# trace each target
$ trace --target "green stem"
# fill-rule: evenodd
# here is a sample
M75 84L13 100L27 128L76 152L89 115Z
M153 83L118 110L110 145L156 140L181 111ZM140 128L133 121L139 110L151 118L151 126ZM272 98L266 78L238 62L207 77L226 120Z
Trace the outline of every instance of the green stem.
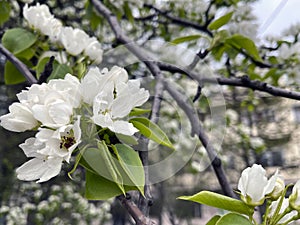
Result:
M266 211L265 210L263 225L267 225L268 214L270 213L270 209L271 201L267 200Z
M281 219L286 215L292 211L293 209L289 207L287 207L283 213L279 214L276 216L275 215L274 223L272 224L276 225L280 220ZM271 223L270 225L272 225Z
M279 199L280 199L276 209L272 217L271 218L269 225L274 225L272 224L276 225L279 220L285 215L286 215L287 212L285 211L289 210L291 211L290 207L287 207L284 212L280 214L280 210L282 206L283 201L285 197L287 191L290 186L291 185L287 185L281 195Z
M298 212L298 214L294 216L288 220L284 223L281 225L286 225L293 221L295 221L299 219L300 219L300 215Z

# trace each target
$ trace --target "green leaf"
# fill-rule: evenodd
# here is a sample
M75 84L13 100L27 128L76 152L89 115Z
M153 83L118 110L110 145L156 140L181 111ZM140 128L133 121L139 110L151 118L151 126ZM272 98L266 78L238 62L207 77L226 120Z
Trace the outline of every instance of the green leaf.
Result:
M277 68L271 68L263 77L262 81L263 79L263 81L269 78L270 77L276 76L275 75L277 71Z
M124 3L124 7L123 5L125 15L131 24L134 24L134 17L133 17L131 9L128 2L127 1Z
M44 70L45 66L49 60L51 58L49 57L45 57L41 59L40 58L36 66L36 71L37 77L39 80L39 78L41 74Z
M247 54L255 60L258 61L262 61L262 60L259 54L258 50L256 46L252 40L244 36L239 34L236 34L226 39L225 43L239 50L245 50Z
M171 43L176 45L177 44L184 43L182 42L187 42L199 39L199 38L203 36L200 35L189 35L191 36L186 36L177 38L171 41Z
M112 155L103 140L101 143L99 140L98 144L98 148L90 148L86 150L82 153L82 156L80 164L83 166L91 172L93 172L98 175L110 180L117 185L121 192L125 194L122 177L116 166ZM84 162L82 162L82 159L84 159Z
M212 48L218 47L220 45L224 45L224 43L226 39L229 35L229 32L226 30L221 30L216 33L211 41L210 48L208 50L210 51L214 49Z
M5 68L4 75L5 84L10 85L18 84L23 82L27 80L26 79L20 71L9 61L8 60L5 64ZM28 60L20 58L21 61L26 65L30 67L32 66L31 62L28 61Z
M72 69L67 65L65 64L61 64L59 63L55 60L53 64L53 70L49 78L48 77L48 81L52 79L61 79L59 78L63 79L67 73L72 73ZM50 60L48 58L48 61L46 63Z
M146 137L153 141L157 143L168 147L172 149L174 149L174 147L170 141L167 136L159 127L159 126L153 123L148 119L143 117L139 117L137 118L133 118L128 121L133 124L140 132L142 134Z
M85 197L89 200L106 200L119 195L124 194L122 190L118 187L118 185L110 180L106 179L105 178L94 173L88 170L86 170L86 176L85 193ZM132 190L136 190L134 187L126 186L124 188L126 192Z
M120 144L116 144L115 149L119 157L119 162L124 172L124 173L120 172L123 178L123 184L124 184L128 186L136 186L139 191L143 194L144 194L144 188L145 180L144 169L138 153L130 147L128 145Z
M119 195L124 194L117 185L113 182L88 170L86 170L86 176L85 193L85 197L89 200L106 200ZM126 192L133 190L137 190L136 187L128 186L125 185L124 188Z
M209 24L208 29L212 30L216 30L229 22L233 14L233 12L231 12L217 19L211 23Z
M206 225L215 225L221 217L222 216L216 215L210 219L207 223Z
M61 64L56 60L54 60L53 65L53 70L49 78L48 77L48 81L52 79L63 79L67 73L73 73L72 69L68 66L65 64ZM39 61L36 67L37 77L39 78L41 74L44 70L45 66L49 61L50 57L45 57L40 60Z
M130 117L137 116L151 112L151 109L145 109L137 108L133 108L130 113L129 116Z
M19 52L17 55L16 53L16 57L21 58L23 58L29 60L35 55L35 49L33 48L28 48L24 50L25 51Z
M122 192L120 188L113 182L109 180L108 180L103 177L91 172L88 170L86 170L86 178L85 193L85 197L89 200L104 200L109 199L118 195L122 194Z
M2 43L4 47L14 54L17 54L23 51L33 45L37 40L37 36L30 32L24 29L20 28L12 28L14 29L7 30L3 36L2 39Z
M0 2L0 26L1 26L9 19L10 15L11 7L9 3L9 2L2 0Z
M86 7L86 13L85 11L84 19L85 19L89 20L91 29L94 31L98 28L102 21L101 17L100 17L95 13L94 9L93 4L90 3L90 1L87 1L86 4L85 9Z
M224 52L228 50L228 45L222 44L217 45L216 47L212 48L211 52L212 52L213 55L217 61L220 61L224 53Z
M247 215L249 215L253 214L253 208L250 207L243 202L239 200L235 199L219 194L212 192L206 191L202 191L192 196L182 196L178 198L178 199L191 201L222 209L239 213Z
M130 136L116 133L116 135L120 142L128 145L137 145L138 143L137 138L133 136Z
M220 218L216 224L217 225L253 225L247 218L239 214L233 213L228 213Z

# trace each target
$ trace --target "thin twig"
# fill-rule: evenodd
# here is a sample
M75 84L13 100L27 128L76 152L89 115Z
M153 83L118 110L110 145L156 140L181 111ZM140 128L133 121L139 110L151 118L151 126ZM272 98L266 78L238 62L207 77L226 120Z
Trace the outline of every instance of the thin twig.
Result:
M211 31L207 29L207 25L203 26L195 22L180 18L169 14L169 12L167 12L163 11L156 7L150 4L144 4L144 6L149 8L153 9L161 15L163 16L172 22L172 23L180 25L187 27L190 27L205 33L212 37L213 35Z
M0 52L4 54L9 61L14 65L16 66L16 67L22 74L27 80L30 84L38 83L37 82L37 80L32 74L25 64L22 62L9 51L1 44L0 45Z
M252 80L247 76L227 78L223 77L210 77L195 73L178 67L174 65L168 64L161 62L157 62L157 63L161 70L166 71L173 73L181 73L186 75L190 78L196 80L199 84L203 85L205 83L217 83L220 85L224 85L242 87L248 88L259 91L267 93L274 96L283 97L296 100L300 100L300 92L294 91L289 90L273 86L267 83L256 80Z

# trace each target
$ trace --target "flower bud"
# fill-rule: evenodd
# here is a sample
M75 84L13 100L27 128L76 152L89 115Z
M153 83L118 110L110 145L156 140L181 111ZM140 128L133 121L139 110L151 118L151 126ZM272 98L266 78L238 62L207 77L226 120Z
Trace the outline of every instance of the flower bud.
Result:
M276 180L275 186L273 190L269 195L272 200L277 200L282 194L285 188L285 185L284 180L278 177Z
M266 176L266 172L264 168L260 165L255 164L251 167L249 167L245 169L242 173L238 183L238 188L241 192L241 198L245 203L249 205L254 206L262 205L267 195L273 191L275 186L275 183L277 179L278 175L278 170L269 180Z
M300 211L300 180L298 180L294 186L292 190L292 194L289 197L289 201L290 207L298 211Z

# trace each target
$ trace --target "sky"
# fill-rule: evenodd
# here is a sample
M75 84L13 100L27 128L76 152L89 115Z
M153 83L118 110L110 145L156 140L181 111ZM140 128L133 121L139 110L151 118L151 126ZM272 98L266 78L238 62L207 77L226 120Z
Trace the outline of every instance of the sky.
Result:
M276 35L276 34L280 35L282 31L288 28L289 26L298 22L300 23L300 0L261 0L254 4L254 12L258 17L260 22L260 26L259 35L264 36L269 34Z

